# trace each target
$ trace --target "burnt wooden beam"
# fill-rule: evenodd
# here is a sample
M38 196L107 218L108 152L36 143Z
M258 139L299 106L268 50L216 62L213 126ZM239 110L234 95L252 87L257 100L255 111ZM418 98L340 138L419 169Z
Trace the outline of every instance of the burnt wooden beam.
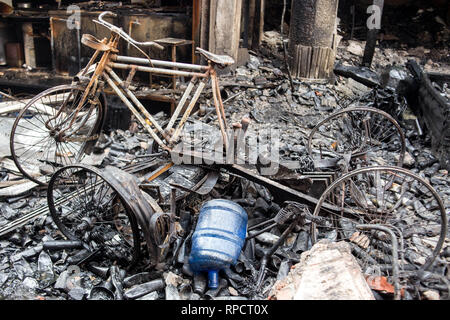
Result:
M249 14L250 6L249 1L244 1L243 4L243 24L244 22L243 31L243 46L244 48L248 48L249 40L249 18L250 20Z
M210 7L209 14L210 12L209 27L209 51L219 54L226 54L233 57L237 62L239 45L241 20L242 0L229 0L225 1L215 0L210 0Z
M200 39L201 27L200 23L201 15L201 0L193 0L192 24L192 39L193 43L192 48L192 63L196 63L195 48L195 47L200 45Z
M264 14L265 0L254 0L249 4L251 13L250 16L250 24L252 27L252 43L251 48L254 50L258 50L262 40L263 31L264 23Z

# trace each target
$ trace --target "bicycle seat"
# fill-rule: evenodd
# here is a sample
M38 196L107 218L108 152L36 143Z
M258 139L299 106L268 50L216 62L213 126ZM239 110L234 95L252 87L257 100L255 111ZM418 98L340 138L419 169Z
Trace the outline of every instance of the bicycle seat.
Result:
M81 41L81 43L95 50L103 51L107 51L109 50L114 51L118 51L113 48L98 39L92 35L88 34L83 34Z
M206 59L211 61L220 66L225 67L234 64L235 62L233 58L227 55L218 55L207 51L198 47L197 46L196 51L205 57Z

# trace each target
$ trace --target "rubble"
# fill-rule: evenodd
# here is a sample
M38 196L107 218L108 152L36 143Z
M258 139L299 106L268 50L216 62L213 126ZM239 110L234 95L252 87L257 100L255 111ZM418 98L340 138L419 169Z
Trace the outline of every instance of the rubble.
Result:
M258 272L259 260L264 252L280 238L282 232L276 229L256 237L252 245L248 244L244 250L239 264L221 274L221 286L215 290L207 290L195 276L185 275L182 270L185 265L184 260L174 260L174 264L166 267L175 279L184 279L183 281L171 281L171 285L164 285L163 273L128 273L123 279L123 299L153 300L158 299L250 299L267 297L276 280L285 278L290 265L294 265L301 259L300 254L311 249L308 229L303 228L295 232L275 254L268 264L271 270L262 286L263 295L254 291L251 286L253 273ZM47 299L109 299L116 298L115 287L110 285L108 290L107 280L85 269L81 274L74 278L76 282L67 281L68 276L67 268L74 260L74 254L79 253L79 249L51 250L41 236L35 237L35 233L31 231L32 239L23 243L13 244L14 234L3 236L1 273L4 288L15 284L14 279L21 279L24 283L21 290L9 291L2 288L2 296L8 299L16 298L21 294L21 298L33 298L38 294ZM318 97L316 92L324 92L327 96L331 89L320 85L314 87L315 91L303 88L304 95L289 95L294 102L295 112L307 115L304 120L292 118L288 121L279 114L264 115L264 108L260 109L264 117L273 117L272 123L283 129L283 140L286 144L284 157L291 159L300 159L299 153L305 148L305 136L296 140L298 130L289 130L290 121L294 121L296 126L308 133L311 129L307 125L324 117L329 111L316 110L311 112L311 108L315 109L314 101L302 110L300 100L313 101ZM142 133L132 134L125 131L115 131L109 138L112 142L106 147L99 142L99 151L105 153L103 160L98 162L103 166L110 164L123 168L135 162L140 162L137 157L147 152L133 137L144 140L149 138ZM256 187L253 183L234 183L231 191L235 200L241 199L249 215L249 219L260 217L269 217L278 211L270 208L274 205L270 192L261 197L261 187ZM426 169L425 173L442 196L447 208L450 208L448 189L448 177L445 171L431 171L429 162L422 164L421 157L432 153L426 148L417 148L421 152L416 156L409 155L415 162L406 157L405 164L417 171ZM191 178L198 175L200 170L191 168L182 170L175 168L169 170L169 175L154 182L159 186L162 199L167 203L170 197L170 183L175 182L190 188L196 183ZM46 230L45 234L56 235L59 229L43 216L39 220L18 229L21 234L21 228L29 230ZM45 291L40 291L43 284L42 280L50 281L52 272L42 266L41 274L49 276L41 278L31 270L39 270L38 263L40 255L51 257L54 281ZM34 193L25 197L26 201L22 209L13 209L7 201L3 202L2 215L6 221L14 221L13 211L33 209L27 202L39 194ZM230 105L231 116L237 120L246 109L239 109ZM222 174L213 189L218 190L226 184L227 178ZM241 95L240 105L245 104L253 89L247 89ZM8 259L9 252L16 254L14 268L10 269ZM183 228L188 236L189 225L193 227L193 221L189 221ZM105 289L92 289L105 282ZM185 251L189 252L190 246L189 241L185 244ZM159 199L158 192L151 192L154 198ZM117 153L105 151L109 148L119 151ZM257 101L254 105L258 107L259 97L253 96ZM282 104L288 105L284 99L279 98ZM183 286L184 280L193 281ZM332 97L337 106L339 100ZM370 101L370 96L363 99ZM315 92L309 96L307 92Z
M292 267L291 270L285 279L276 282L272 290L269 295L269 299L278 300L374 300L374 297L366 281L356 260L351 254L350 246L344 242L333 243L326 240L321 240L312 247L311 250L302 253L300 262Z
M8 136L13 114L2 113L0 151L1 162L0 179L0 299L8 299L133 300L187 300L210 299L218 300L285 299L392 299L394 291L392 280L384 277L367 280L362 273L363 265L353 256L363 255L375 240L360 232L352 233L348 242L333 243L324 239L314 245L311 239L311 220L296 224L288 231L290 223L276 223L265 231L246 241L235 264L221 270L217 287L208 289L206 274L193 273L188 260L200 208L207 201L220 198L232 201L243 207L248 216L248 228L274 219L283 207L279 192L226 170L210 171L211 166L174 165L157 178L140 186L153 212L161 213L174 211L177 216L175 229L170 232L170 246L164 241L157 245L161 259L149 269L150 248L144 248L135 266L112 264L105 252L92 256L91 247L85 248L82 240L64 239L60 229L50 217L45 189L23 178L10 160ZM281 35L276 31L265 31L260 51L251 53L247 64L221 76L221 89L224 99L225 114L232 123L240 123L243 117L251 119L249 132L257 133L269 127L280 130L280 160L295 162L296 168L270 179L318 199L338 174L342 161L314 162L308 154L308 137L315 125L335 112L350 107L375 107L388 113L399 123L404 134L407 151L402 164L428 181L443 201L447 213L450 209L450 182L447 169L440 164L426 130L408 111L412 106L402 85L412 74L406 67L407 60L413 58L428 70L445 70L444 63L427 60L434 55L440 56L438 50L423 47L377 48L372 70L358 66L365 42L356 39L343 41L339 47L334 83L296 81L292 91L283 63ZM129 130L118 129L101 135L91 154L81 162L103 169L109 166L121 169L144 181L164 166L152 149L153 140L140 124L135 123ZM443 299L448 296L450 236L447 231L442 251L427 274L407 274L426 264L426 258L414 246L405 251L402 299ZM415 225L409 213L421 212L427 221L436 219L427 212L437 203L413 199L416 194L424 194L421 190L402 190L399 183L395 197L402 198L404 209L398 219L407 225L412 223L418 229L406 228L401 235L418 247L431 241L435 231ZM197 121L206 125L202 128L212 136L217 128L217 116L214 109L212 92L210 88L199 100L199 110L187 124L188 133ZM446 81L436 81L436 74L431 83L438 94L444 98L448 107L449 89ZM400 156L384 157L382 152L376 150L370 156L379 165L400 161ZM378 256L373 264L388 268L392 261ZM264 257L267 264L258 289L257 284ZM168 115L163 112L153 116L159 121L168 121ZM323 235L332 241L338 236L335 229ZM60 209L70 213L71 204ZM430 42L430 36L423 33L421 37ZM251 230L247 237L260 232Z
M438 292L433 290L428 290L423 293L424 297L428 300L440 300L440 296Z
M349 40L348 43L348 45L346 49L348 52L354 55L362 57L364 53L365 42L360 43L356 41Z

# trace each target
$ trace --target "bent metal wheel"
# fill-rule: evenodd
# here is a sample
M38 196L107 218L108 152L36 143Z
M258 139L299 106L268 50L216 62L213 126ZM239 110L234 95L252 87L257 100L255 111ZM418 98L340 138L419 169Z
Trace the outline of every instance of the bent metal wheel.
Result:
M41 185L47 184L51 176L58 168L75 163L81 160L88 145L95 143L96 135L101 127L103 108L102 104L98 96L89 95L80 109L76 110L84 94L84 87L70 85L63 85L48 89L31 99L20 112L13 125L10 140L10 148L13 159L18 169L24 176Z
M348 172L359 167L379 165L393 165L402 167L405 153L405 140L403 132L396 120L386 113L378 109L365 107L351 107L336 112L319 122L312 130L309 135L307 148L310 155L314 160L333 160L337 161L345 156L349 157L349 165Z
M114 187L114 183L100 170L91 166L82 165L78 164L67 166L56 171L49 182L47 194L49 209L55 223L63 234L70 240L81 240L92 252L97 251L102 255L102 260L107 260L118 263L124 266L131 267L136 263L140 253L141 237L136 218L130 209L127 199Z
M348 242L353 253L360 263L364 274L391 277L394 264L398 264L402 272L409 271L427 270L433 263L442 248L447 232L447 220L445 208L442 200L432 186L419 176L406 169L395 167L379 167L359 168L339 178L330 185L319 199L313 214L318 219L311 224L311 234L313 243L323 239ZM370 225L387 227L394 233L399 243L399 261L393 261L393 247L388 235L369 227ZM326 208L325 204L335 206L332 211Z

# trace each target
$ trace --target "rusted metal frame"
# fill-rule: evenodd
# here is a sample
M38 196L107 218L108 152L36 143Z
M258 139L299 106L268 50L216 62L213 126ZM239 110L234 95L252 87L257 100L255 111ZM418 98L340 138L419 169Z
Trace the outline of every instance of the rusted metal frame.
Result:
M135 217L142 231L153 263L155 263L154 259L157 255L157 249L153 240L150 229L149 222L154 213L151 206L146 200L143 194L133 176L126 172L113 167L108 167L107 170L98 171L100 176L104 178L119 195L121 198L131 210Z
M75 128L64 137L65 141L75 141L79 139L71 140L70 137L71 135L77 132L85 125L93 111L95 109L98 107L98 103L93 102L95 101L90 100L90 107L85 116L84 117L83 121L79 124L77 128ZM88 134L88 138L82 138L82 141L86 141L98 139L98 135L90 136L90 134ZM69 127L72 129L72 126Z
M256 174L251 171L239 165L233 164L231 165L223 165L222 167L227 170L239 176L249 180L266 187L274 192L279 196L285 200L290 200L309 205L313 206L317 205L318 199L283 185L270 179ZM331 204L327 203L323 203L322 208L331 212L336 213L341 213L341 208ZM352 211L348 209L344 209L344 212L352 213Z
M81 77L85 75L85 74L93 63L97 58L100 52L99 50L96 50L90 59L87 65L83 70L82 74L79 76ZM50 118L45 124L46 128L50 130L53 129L49 127L48 123L53 120L60 116L60 115L63 111L66 105L66 103L64 103L53 118ZM101 41L106 43L106 39L105 39ZM52 25L52 19L53 17L50 18L51 23ZM51 27L51 31L53 34L53 30Z
M394 284L394 300L401 300L401 293L399 285L399 277L398 254L398 242L396 236L393 231L389 228L381 225L362 224L356 226L357 229L366 230L379 230L386 233L390 236L391 240L392 250L392 273Z
M106 68L107 73L118 83L118 84L125 92L127 96L128 96L144 115L149 121L143 121L145 122L140 124L145 125L145 124L150 125L154 125L157 130L161 134L167 139L162 128L158 123L145 108L142 104L136 97L124 84L124 83L119 77L111 68L107 67Z
M215 87L216 92L219 103L222 119L224 124L224 128L227 129L227 126L225 113L220 91L219 82L216 72L213 68L211 72L212 83Z
M219 125L221 132L225 149L228 150L228 143L227 136L225 130L225 126L223 122L222 115L222 113L220 109L220 105L218 100L215 83L214 84L214 79L215 75L211 75L212 81L212 90L215 108L218 119ZM219 94L220 96L220 91Z
M96 50L89 61L85 68L83 70L81 76L84 76L94 62L97 58L101 51L100 50ZM104 41L103 39L102 43Z
M206 80L208 79L203 79L200 83L196 90L193 97L184 113L182 118L178 124L174 134L173 135L170 139L169 144L172 144L178 137L183 127L194 107L196 103L199 98L201 93L206 85Z
M148 59L128 56L122 56L113 54L110 60L125 63L145 64L146 65L151 64L156 67L175 67L181 69L187 69L197 71L205 71L209 70L209 66L200 65L184 63L167 61L161 60L153 60L149 61Z
M124 87L127 88L131 85L131 82L136 72L136 68L134 67L133 66L130 70L129 74L128 74L127 78L123 84Z
M190 82L179 102L167 126L166 127L166 132L169 132L172 128L181 111L185 104L187 99L191 92L197 80L197 77L193 77Z
M95 93L98 83L98 78L94 80L92 84L90 89L88 85L88 87L85 91L82 98L80 102L71 115L68 116L66 120L61 123L60 125L65 124L66 121L70 119L70 122L68 126L64 129L59 132L59 137L62 141L64 136L65 139L67 137L63 134L70 128L72 128L72 126L84 103L88 98L89 95L91 91ZM81 125L75 130L74 129L70 135L75 133L83 126L86 121L86 118ZM92 105L90 109L88 112L89 114L92 110Z
M53 130L55 128L52 128L49 124L49 123L57 118L61 115L72 95L72 92L67 99L67 100L63 102L63 104L57 112L55 116L54 117L50 117L45 123L45 127L49 130ZM60 125L65 123L65 121L60 124ZM69 118L71 115L68 116L68 117Z
M155 68L142 66L136 66L136 70L146 72L157 74L170 75L175 75L188 77L192 77L196 76L202 78L203 78L207 77L207 73L190 72L184 71L175 70L159 68ZM108 65L113 68L122 69L131 69L131 65L127 64L118 63L110 62Z
M96 84L100 76L104 73L104 69L107 64L109 60L110 51L106 51L103 55L99 63L98 64L96 69L79 103L75 110L74 115L68 127L59 133L60 138L62 138L63 134L68 128L72 126L78 114L85 102L88 96L91 92L91 88ZM118 43L118 35L115 34L111 36L108 45L112 48L116 48Z
M132 112L136 117L140 123L144 126L153 138L164 150L168 150L168 148L161 140L152 129L148 123L143 119L141 115L127 98L120 90L109 76L105 73L104 72L103 76L107 82L122 101Z
M79 110L81 110L82 104L79 103L77 107L73 110L71 114L68 115L66 119L59 124L60 126L64 124L70 119L72 119L70 124L69 125L66 129L61 131L59 135L61 139L62 137L62 133L68 130L72 125L75 119L75 118L78 114ZM70 99L71 93L67 100L66 100L58 111L55 116L46 121L45 126L50 130L54 129L49 127L49 123L61 115ZM95 88L91 91L94 92L97 90L98 81L96 79L93 84L93 88ZM87 120L87 117L79 127L78 129L74 130L73 129L73 133L77 132L84 125ZM89 114L92 110L92 106L88 112ZM89 85L85 90L85 95L87 90L88 90ZM92 58L90 62L93 61ZM94 56L96 57L95 53L94 55ZM87 70L87 66L85 70Z
M151 189L156 190L158 197L158 199L162 205L163 201L164 203L164 198L163 198L161 193L160 186L158 185L151 185L147 184L143 183L145 184L141 184L138 186L142 189Z
M163 167L162 167L151 173L150 177L146 178L145 180L150 182L157 178L159 176L163 173L170 169L174 164L175 163L171 162L169 163Z
M77 128L72 129L73 118L71 123L68 128L64 130L64 132L68 130L69 128L73 130L66 135L64 136L64 140L67 141L75 141L69 139L70 136L75 133L83 127L86 123L93 110L97 108L98 106L99 105L90 99L89 100L90 104L90 108L89 109L86 113L86 115L83 120L78 126ZM98 81L96 81L93 86L91 90L94 94L97 90L98 84ZM98 136L92 136L86 139L83 139L83 141L87 141L98 138ZM78 114L77 109L76 109L72 112ZM73 116L71 115L66 119L68 119ZM61 124L65 124L64 120ZM59 137L62 137L61 133ZM89 133L88 136L90 135Z
M170 185L174 187L187 192L188 193L195 193L199 195L205 195L209 193L213 189L216 184L219 177L218 173L214 171L211 171L203 177L198 183L191 188L186 187L179 184L174 183L170 183ZM183 195L175 199L178 201L186 197L188 195Z

